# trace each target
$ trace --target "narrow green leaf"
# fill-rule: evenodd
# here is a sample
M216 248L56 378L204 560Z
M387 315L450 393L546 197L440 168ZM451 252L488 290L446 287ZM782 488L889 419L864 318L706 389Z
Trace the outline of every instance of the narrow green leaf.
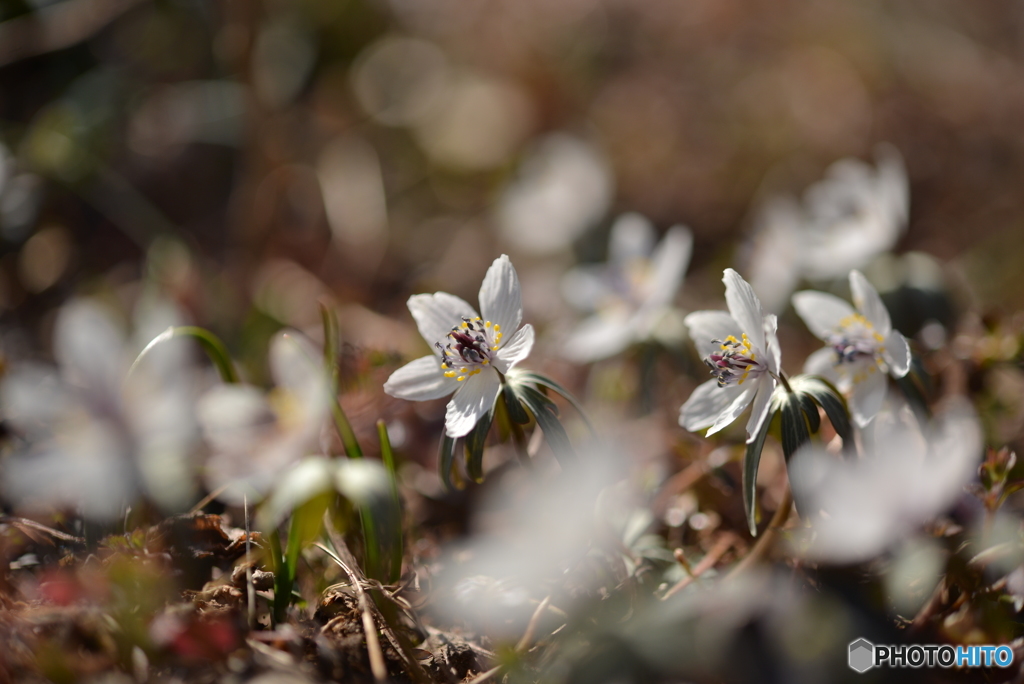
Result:
M511 383L505 382L502 388L502 399L508 412L508 415L511 420L520 425L527 425L530 421L530 415L524 408L520 400L516 395Z
M457 489L453 483L451 477L451 472L454 461L456 439L443 434L440 444L440 448L438 461L439 467L439 473L443 483L449 491L454 491Z
M395 583L401 578L402 560L404 547L403 532L401 521L401 500L398 487L398 479L396 465L386 425L383 420L377 420L377 427L381 450L382 459L388 474L391 487L392 505L398 515L398 524L393 526L389 552L390 556L390 564L389 583Z
M781 403L781 433L784 456L787 462L800 447L809 440L809 432L807 420L802 409L801 402L794 393Z
M763 449L770 426L776 415L773 402L773 407L765 418L760 429L752 441L748 442L744 458L742 478L742 489L744 506L751 535L757 537L756 502L756 482L759 463Z
M336 312L321 302L319 303L324 334L324 366L327 371L332 390L337 393L339 389L340 370L338 366L338 360L340 345L340 327Z
M556 405L538 390L528 384L522 384L517 387L516 392L528 409L532 413L556 457L565 465L575 462L575 454L564 428L558 418Z
M814 400L812 396L804 392L796 391L796 396L800 402L802 410L808 422L810 433L815 434L819 431L821 422L817 404Z
M495 411L492 409L481 418L464 440L467 463L467 473L471 479L478 483L483 481L482 462L486 438L491 426Z
M134 361L128 372L129 377L141 361L153 348L162 343L171 339L181 337L191 337L198 342L217 369L223 381L232 384L238 383L240 379L226 346L216 335L207 329L195 326L178 326L169 328L149 342Z
M548 388L556 392L570 403L578 413L591 432L595 432L592 424L588 416L581 403L567 390L555 381L541 374L531 371L522 371L519 376L531 382Z
M844 451L852 451L854 445L852 425L846 401L836 387L820 376L799 376L795 379L800 390L811 396L817 404L823 408L833 427L843 441Z

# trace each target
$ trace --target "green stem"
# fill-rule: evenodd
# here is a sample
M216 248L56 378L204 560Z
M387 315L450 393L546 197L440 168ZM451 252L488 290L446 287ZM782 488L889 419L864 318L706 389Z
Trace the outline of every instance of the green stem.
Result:
M401 519L401 503L398 485L396 465L385 422L381 420L377 420L377 427L381 448L382 459L389 476L391 488L392 504L398 520L393 527L393 534L391 542L391 562L389 579L391 583L397 582L401 576L403 550L404 546Z
M780 370L778 374L772 373L772 376L776 378L784 387L787 393L791 394L794 392L785 374Z
M272 568L275 574L274 587L273 623L275 627L285 622L287 615L287 607L290 600L291 588L290 574L285 565L279 530L274 529L269 536L271 551Z
M229 351L220 338L208 330L197 326L178 326L169 328L148 343L135 360L128 372L129 377L145 356L156 346L175 337L192 337L198 342L217 369L223 381L230 384L235 384L241 381L231 359Z

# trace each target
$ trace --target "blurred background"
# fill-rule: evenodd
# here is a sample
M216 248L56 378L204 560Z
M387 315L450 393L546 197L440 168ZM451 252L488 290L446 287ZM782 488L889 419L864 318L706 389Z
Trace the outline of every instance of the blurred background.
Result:
M779 192L800 193L842 156L870 160L876 144L886 140L903 154L911 185L911 220L895 251L924 251L968 274L974 303L1019 307L1024 233L1024 6L996 1L880 3L590 0L491 2L484 0L221 0L3 0L0 17L0 324L7 355L29 354L48 338L51 311L73 293L106 294L115 299L143 279L159 284L195 322L212 327L246 358L264 358L257 342L282 322L301 326L317 321L316 297L328 297L349 311L341 318L347 340L358 346L415 354L420 343L379 316L407 322L404 301L413 292L446 289L473 301L477 284L494 256L507 251L520 269L528 318L543 327L564 315L555 285L570 264L603 259L608 228L619 211L640 211L660 229L686 223L696 235L689 297L719 296L721 267L733 264L764 198Z

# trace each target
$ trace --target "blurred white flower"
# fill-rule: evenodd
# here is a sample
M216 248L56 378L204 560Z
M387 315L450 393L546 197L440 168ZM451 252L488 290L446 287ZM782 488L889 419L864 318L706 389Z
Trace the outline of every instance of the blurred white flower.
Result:
M0 142L0 236L7 240L17 242L27 237L38 215L42 199L42 179L36 174L19 170L17 161Z
M434 353L411 362L393 373L383 387L385 391L396 398L420 401L440 398L455 392L447 407L445 432L451 437L460 437L469 433L483 415L491 409L501 386L502 378L514 365L528 356L534 341L534 329L529 323L520 328L522 316L521 290L517 274L508 257L502 254L489 268L479 291L482 318L470 305L460 298L444 292L416 295L409 299L408 306L423 338L434 347Z
M827 280L843 276L851 270L865 266L876 256L892 249L905 229L909 213L909 185L903 161L897 150L889 145L881 145L876 150L876 167L856 159L844 159L832 164L824 178L807 189L802 206L788 198L777 198L768 203L758 221L748 262L752 285L763 298L769 310L777 311L784 307L789 294L800 279Z
M836 384L850 399L852 416L859 426L864 427L880 410L886 394L886 371L896 378L906 376L910 365L910 351L906 339L892 327L889 314L876 290L858 270L848 274L856 310L843 300L830 294L813 291L798 292L793 297L793 306L812 332L828 345L809 356L804 365L805 373L822 375Z
M606 213L612 198L614 181L610 165L601 153L587 142L563 133L555 133L546 137L528 154L519 171L519 176L505 191L498 208L498 219L502 235L518 249L536 254L549 254L563 249L599 221Z
M326 375L320 362L321 354L297 333L281 333L272 340L269 351L269 366L276 387L266 393L256 387L240 384L221 384L206 393L197 403L197 412L204 437L212 451L205 468L205 479L211 491L223 490L219 497L234 503L242 503L244 495L257 500L263 497L287 469L308 454L321 453L319 439L328 415L330 397Z
M627 213L618 218L612 229L609 244L608 264L580 267L568 272L563 280L563 291L569 302L582 309L597 312L571 333L563 347L564 355L575 361L584 363L613 356L633 343L651 338L658 323L680 286L692 253L692 233L681 225L671 228L656 246L656 230L647 219L637 213Z
M4 414L24 437L24 443L3 466L3 493L18 506L29 508L64 506L78 507L88 519L108 520L119 516L124 506L143 494L167 510L178 510L190 503L194 493L194 472L190 458L196 435L190 358L185 343L175 340L157 348L125 378L134 357L157 332L175 321L174 311L165 304L150 304L138 318L134 340L127 339L104 307L94 301L80 300L65 305L58 314L54 335L54 353L59 369L33 364L17 366L3 382L0 393Z
M768 414L770 401L780 369L780 348L776 334L777 322L775 315L765 315L757 297L748 283L734 269L726 269L723 276L729 313L718 311L700 311L689 314L685 320L698 351L715 378L700 385L681 408L679 421L682 426L692 431L710 427L709 436L733 422L749 404L754 406L746 427L749 441L753 439Z
M859 459L840 459L819 447L807 447L798 451L788 466L794 493L802 515L812 519L812 535L805 552L808 557L840 563L863 561L881 553L951 506L974 476L982 449L981 431L976 416L965 400L951 406L922 432L906 406L884 420L880 417L874 422L864 457Z

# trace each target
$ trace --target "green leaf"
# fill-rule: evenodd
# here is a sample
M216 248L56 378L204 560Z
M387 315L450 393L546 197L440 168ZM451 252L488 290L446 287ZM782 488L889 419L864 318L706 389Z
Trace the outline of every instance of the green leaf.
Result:
M821 422L817 404L811 395L803 392L797 392L796 396L800 402L802 410L808 422L810 433L815 434L819 431Z
M810 395L824 410L836 432L843 441L844 450L849 451L853 449L853 431L846 402L841 393L827 380L819 376L803 375L790 380L794 390Z
M530 421L530 415L524 408L520 400L516 395L511 383L505 382L502 388L502 399L508 412L508 415L511 420L520 425L527 425Z
M392 505L401 517L401 501L398 486L398 479L396 465L386 425L383 420L377 420L377 427L381 450L382 459L389 479L391 493ZM389 583L396 583L401 577L402 560L404 548L403 533L400 516L399 524L395 525L389 542L390 546L389 550L390 564Z
M440 444L440 448L438 461L439 467L439 473L443 483L448 491L454 491L457 489L453 483L451 477L451 473L454 462L455 448L457 440L443 433Z
M578 413L591 432L595 432L594 428L588 416L581 403L567 390L558 383L551 379L541 374L531 371L521 371L513 374L514 379L521 379L550 389L556 392L570 403Z
M226 346L218 337L207 329L195 326L178 326L169 328L149 342L134 361L128 372L129 376L148 353L156 346L173 338L190 337L198 342L217 369L223 381L232 384L238 383L240 379Z
M558 418L557 407L551 400L531 385L521 384L516 387L516 392L527 408L532 413L556 457L564 466L575 462L575 454L564 428Z
M784 456L787 462L800 447L809 440L810 433L806 417L803 412L802 403L798 394L794 392L781 401L781 433Z
M467 461L467 472L470 478L479 483L483 481L482 462L486 438L491 426L495 411L492 409L481 418L468 435L464 438L464 442Z
M756 482L759 463L769 429L776 414L774 396L772 407L766 416L759 431L747 445L743 463L742 484L743 501L751 536L757 537L757 527L755 502L756 492Z

